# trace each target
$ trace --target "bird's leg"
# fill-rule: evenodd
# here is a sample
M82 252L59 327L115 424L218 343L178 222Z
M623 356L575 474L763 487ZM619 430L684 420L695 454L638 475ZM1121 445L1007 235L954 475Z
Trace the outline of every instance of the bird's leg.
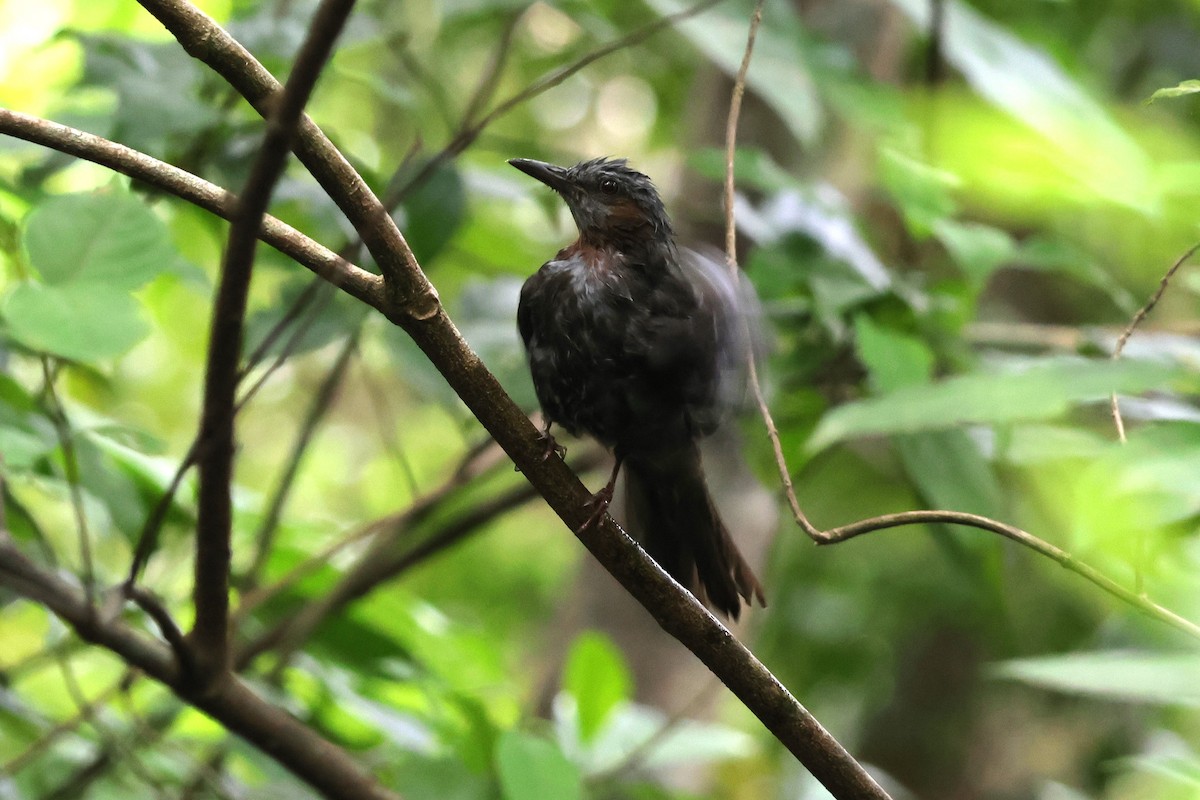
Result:
M552 454L557 454L561 460L565 457L566 451L566 447L557 442L551 432L551 428L553 421L548 417L544 417L545 423L539 432L539 437L545 445L545 449L541 459L543 462L549 459Z
M613 498L616 483L623 460L623 455L617 453L612 471L606 485L592 496L586 505L591 508L592 513L579 530L583 531L598 525L602 521Z

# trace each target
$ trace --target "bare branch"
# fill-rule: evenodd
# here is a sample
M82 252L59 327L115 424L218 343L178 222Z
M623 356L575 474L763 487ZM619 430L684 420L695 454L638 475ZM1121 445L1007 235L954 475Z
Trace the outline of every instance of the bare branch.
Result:
M188 693L180 680L181 673L170 650L163 644L141 635L119 619L96 615L82 591L59 576L30 562L13 544L0 538L0 584L48 608L85 640L113 651L130 665L174 689L179 696L268 754L325 796L339 800L399 800L395 794L379 786L349 754L317 735L312 729L259 697L237 677L227 676L202 694Z
M1161 299L1168 287L1170 281L1182 266L1195 254L1200 250L1200 242L1190 248L1176 260L1163 276L1156 291L1143 307L1138 310L1128 325L1119 336L1111 357L1115 360L1120 358L1127 343L1137 327L1149 314ZM1117 395L1113 393L1110 398L1111 414L1119 439L1123 444L1126 440L1125 429Z
M758 30L761 24L764 1L758 0L751 18L744 55L734 82L726 124L724 200L726 265L736 281L740 279L737 257L735 206L735 158L738 122L749 68ZM777 427L762 389L752 335L746 334L747 345L745 357L747 368L747 381L753 395L772 447L777 469L787 501L795 522L811 537L819 532L803 513L796 495Z
M233 477L235 397L241 360L242 334L258 232L275 186L284 169L303 110L355 0L323 0L313 18L283 93L271 101L276 106L268 119L267 131L243 192L228 237L212 318L198 449L199 486L194 588L195 622L190 635L200 680L214 680L228 669L228 623L232 520L231 482Z
M412 187L427 179L444 163L466 150L488 126L518 106L558 85L593 63L623 49L637 45L665 29L708 10L724 0L706 0L696 5L671 15L659 18L640 28L590 51L571 63L547 73L503 101L476 122L477 109L483 105L483 90L491 91L495 87L485 80L468 106L468 112L458 130L448 143L409 181L393 191L389 190L385 200L392 200L410 191ZM505 51L503 38L496 59L501 62Z
M394 322L403 317L419 322L443 314L436 292L421 271L411 251L387 210L352 166L323 133L306 115L302 115L294 147L297 157L351 221L382 271L390 298L383 309ZM228 82L264 117L271 115L273 102L282 88L279 82L239 43L207 15L184 0L139 0L140 4L164 25L189 54L210 66Z
M18 138L101 165L171 194L224 219L232 219L237 207L236 196L217 186L181 169L104 138L33 116L0 108L0 133ZM257 235L266 243L352 296L376 308L381 306L382 282L378 276L358 267L276 218L266 216Z
M1133 606L1149 616L1167 624L1195 638L1200 639L1200 626L1130 590L1126 589L1094 568L1079 561L1065 551L1021 529L986 517L961 512L921 510L880 516L821 532L814 538L818 545L835 544L874 531L908 525L925 524L955 524L993 532L1022 545L1053 560L1064 568L1081 576L1110 594Z

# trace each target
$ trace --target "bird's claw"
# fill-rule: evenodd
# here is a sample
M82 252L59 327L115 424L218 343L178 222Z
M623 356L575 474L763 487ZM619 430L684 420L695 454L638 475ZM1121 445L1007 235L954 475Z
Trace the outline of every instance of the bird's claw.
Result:
M555 437L547 430L540 431L539 438L545 445L545 449L541 457L541 461L546 461L550 459L551 455L557 454L560 459L565 459L566 447L556 441Z
M585 503L585 507L590 508L591 513L587 520L579 527L578 532L583 532L599 525L606 515L614 494L612 486L606 486L597 492Z

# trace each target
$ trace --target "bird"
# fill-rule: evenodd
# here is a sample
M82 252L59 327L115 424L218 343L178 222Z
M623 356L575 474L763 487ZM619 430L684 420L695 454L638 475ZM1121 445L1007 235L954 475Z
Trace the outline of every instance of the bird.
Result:
M716 260L679 246L661 197L648 176L630 167L626 159L601 157L567 167L516 157L507 163L553 189L569 207L579 235L523 283L516 318L544 422L545 458L561 450L550 429L556 424L574 436L590 435L615 454L609 482L593 496L586 527L600 523L612 501L618 476L624 470L627 523L648 554L675 579L713 609L736 621L743 605L766 604L763 588L734 542L717 509L705 481L699 441L714 432L729 415L745 385L739 367L744 361L746 340L739 283Z

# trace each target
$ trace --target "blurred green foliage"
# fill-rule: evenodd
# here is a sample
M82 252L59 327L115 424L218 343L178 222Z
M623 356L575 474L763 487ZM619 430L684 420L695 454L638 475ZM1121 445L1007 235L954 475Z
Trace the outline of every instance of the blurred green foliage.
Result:
M1029 530L1193 621L1200 620L1200 410L1196 405L1196 276L1185 265L1118 362L1107 359L1118 336L1176 258L1200 238L1199 5L1189 0L1028 3L945 0L937 54L930 53L931 1L770 3L749 77L737 162L742 261L761 298L772 340L767 389L804 510L821 526L925 506L985 513ZM582 549L484 443L478 424L404 335L263 246L252 290L243 390L266 378L240 415L234 551L240 647L294 624L338 594L362 562L387 564L391 577L285 645L267 643L245 670L255 686L363 762L408 799L770 798L823 796L787 753L727 696L710 715L681 703L659 709L639 689L673 663L645 664L596 629L609 612L584 608L574 590ZM1034 555L977 530L891 530L818 551L783 521L765 559L770 609L753 613L745 636L781 680L901 798L1195 798L1200 792L1197 644ZM492 121L458 153L441 151L504 101L604 44L689 7L675 0L532 3L491 0L362 1L308 109L375 189L394 200L396 219L460 328L519 403L534 408L513 319L520 281L571 237L570 221L550 196L503 164L512 155L566 162L602 154L626 156L654 177L689 240L721 242L724 121L732 75L742 59L750 2L731 0L590 64ZM106 587L124 578L137 537L195 436L212 289L227 226L204 212L88 164L9 138L0 140L0 437L4 525L30 556L77 576L81 568L67 452L72 451L98 579ZM117 658L81 644L47 611L15 596L0 587L0 797L305 797L308 791L266 757L142 679L127 680ZM38 4L0 3L0 104L108 136L237 191L260 142L262 123L230 89L187 55L132 0L67 0ZM275 74L285 75L315 0L201 2ZM142 580L187 625L194 488L189 476L169 507L163 536ZM278 186L272 213L368 267L345 220L297 164ZM762 484L776 486L773 457L756 419L745 420L746 457ZM331 406L313 409L314 396L348 341L355 352ZM290 485L282 481L303 418L318 422ZM1121 391L1129 442L1118 444L1107 409L1109 392ZM65 450L48 381L63 399L72 447Z

